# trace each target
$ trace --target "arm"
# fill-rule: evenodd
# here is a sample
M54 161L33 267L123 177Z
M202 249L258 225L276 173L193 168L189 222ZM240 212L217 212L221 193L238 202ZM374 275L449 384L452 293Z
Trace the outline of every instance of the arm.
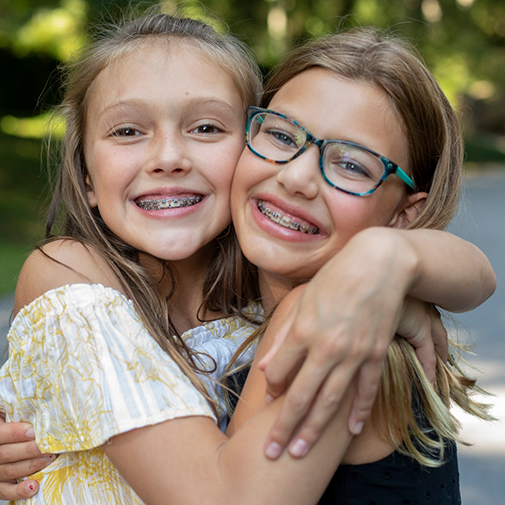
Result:
M303 418L303 423L290 447L293 456L303 456L293 449L298 440L303 440L308 451L322 428L338 408L343 393L352 377L359 374L358 391L348 426L355 435L359 433L371 410L377 389L380 372L390 341L397 330L405 296L409 295L455 312L469 310L484 302L495 291L496 279L489 261L477 247L449 233L435 230L404 230L389 228L369 228L354 236L339 253L323 267L309 284L297 308L278 332L275 345L261 366L268 380L267 396L272 399L285 390L288 378L303 360L303 365L289 389L286 401L267 439L284 449ZM401 334L415 346L428 377L433 379L435 362L429 335L422 338ZM429 312L432 335L437 351L443 358L447 356L446 334L437 311L432 307Z
M105 444L103 449L127 480L148 504L166 503L168 499L172 503L252 503L265 502L299 504L315 503L324 490L347 446L351 437L344 429L348 412L344 411L340 418L336 417L329 427L328 441L324 435L322 441L315 449L313 456L303 461L295 461L287 455L280 462L273 462L264 457L262 443L282 401L280 400L262 409L229 439L223 435L210 418L199 416L175 419L113 436L111 445ZM337 435L337 431L344 433L340 439ZM351 397L346 404L350 410ZM182 398L191 403L185 394ZM283 318L281 313L275 323ZM132 334L139 338L135 329ZM325 470L320 468L324 462Z
M33 251L22 268L16 288L14 314L46 292L67 284L84 283L101 283L121 291L121 287L116 277L96 251L72 240L59 240L47 244L40 250ZM27 423L6 423L0 416L0 499L11 500L19 500L28 498L38 493L38 482L30 479L16 484L16 479L30 475L48 466L57 457L52 454L42 454L36 444L33 427Z
M16 484L16 479L32 474L46 467L55 459L55 455L42 455L39 450L34 440L35 436L33 428L29 423L6 423L0 416L0 500L13 500L29 498L38 492L38 483L33 480L27 480Z
M254 364L244 392L244 398L240 401L230 429L230 438L220 432L208 418L183 418L126 433L115 437L112 444L103 447L107 455L125 478L144 501L150 505L161 503L188 504L197 503L242 504L272 503L279 504L304 504L316 503L323 492L348 446L351 436L345 428L352 398L350 394L345 396L342 411L335 416L310 455L302 460L296 460L285 454L273 463L263 455L263 442L283 400L280 398L264 408L264 380ZM264 353L276 329L299 294L295 291L278 309L272 320L259 352ZM150 447L148 455L145 448Z

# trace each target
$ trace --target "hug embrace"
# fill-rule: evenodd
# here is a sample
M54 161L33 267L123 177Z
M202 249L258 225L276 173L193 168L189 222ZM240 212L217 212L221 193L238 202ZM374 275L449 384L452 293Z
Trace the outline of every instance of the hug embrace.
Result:
M23 479L1 484L3 496L35 504L277 504L460 503L456 448L458 424L449 410L452 403L485 420L488 408L470 399L476 383L461 371L447 345L447 335L435 306L455 312L473 309L493 293L496 278L485 256L474 246L443 231L456 211L463 156L462 140L455 112L424 64L407 42L372 29L353 29L311 42L289 53L268 79L263 92L255 63L238 43L199 21L160 14L148 14L105 31L69 69L61 109L67 123L56 188L47 225L47 240L27 259L18 281L8 360L0 374L0 406L9 421L0 427L7 460L0 467L2 480Z

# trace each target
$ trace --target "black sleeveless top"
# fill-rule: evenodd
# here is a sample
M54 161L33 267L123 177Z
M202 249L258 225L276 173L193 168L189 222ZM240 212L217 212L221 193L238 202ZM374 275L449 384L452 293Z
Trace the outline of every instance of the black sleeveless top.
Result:
M446 446L445 463L439 468L430 468L422 465L413 459L396 452L376 462L357 465L340 465L317 505L461 505L456 445L450 441ZM247 377L247 371L242 371L229 378L226 385L239 394ZM237 400L231 395L230 402L234 408ZM416 411L419 407L419 402L413 400L413 406ZM416 416L422 416L421 412L416 412Z

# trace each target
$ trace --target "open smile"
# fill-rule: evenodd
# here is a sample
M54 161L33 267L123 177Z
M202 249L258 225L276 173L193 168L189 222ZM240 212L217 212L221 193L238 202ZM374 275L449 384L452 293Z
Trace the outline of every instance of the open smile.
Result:
M272 221L282 226L302 233L311 234L319 234L319 229L316 227L309 224L301 224L300 222L292 220L292 218L282 214L278 211L273 210L266 206L265 202L263 200L259 200L257 205L260 212Z
M166 197L150 199L148 198L141 198L135 201L136 205L140 208L144 210L160 210L184 207L188 207L197 204L203 200L203 196L199 195L187 197L177 198L166 198Z

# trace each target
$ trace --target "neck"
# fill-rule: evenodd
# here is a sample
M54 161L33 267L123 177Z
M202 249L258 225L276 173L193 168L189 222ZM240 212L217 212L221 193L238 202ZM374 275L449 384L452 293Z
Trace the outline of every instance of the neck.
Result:
M266 315L276 306L297 283L289 279L273 275L263 270L259 269L258 276L259 280L259 284L262 302Z
M206 273L216 245L212 242L187 259L169 262L171 269L174 273L176 280L175 291L171 297L169 303L170 316L175 326L180 333L184 332L201 324L199 317L204 320L222 317L223 314L206 311L197 312L203 303L203 286ZM163 276L159 261L149 256L143 256L141 260L142 265L149 269L156 276ZM172 280L166 275L160 283L162 296L168 296L172 288Z

